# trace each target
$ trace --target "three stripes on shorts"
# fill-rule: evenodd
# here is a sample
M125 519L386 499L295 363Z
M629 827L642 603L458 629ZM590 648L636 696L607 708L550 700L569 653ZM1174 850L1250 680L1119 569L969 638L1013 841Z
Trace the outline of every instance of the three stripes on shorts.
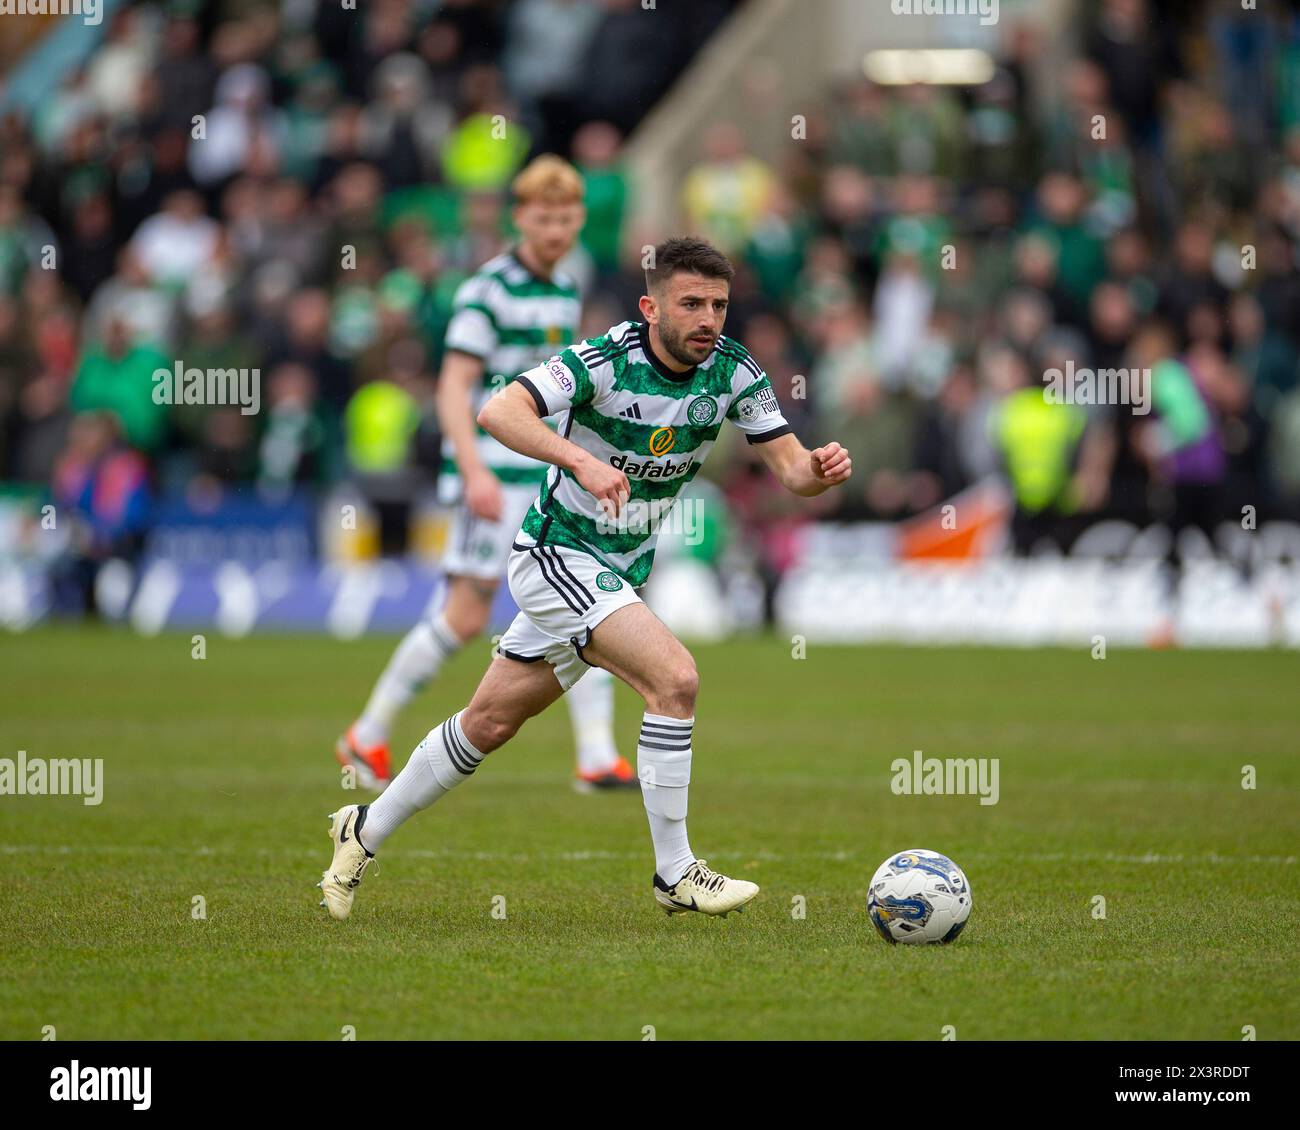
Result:
M595 600L588 590L571 571L554 546L543 545L529 547L529 553L537 563L542 576L561 597L575 614L580 615L595 604Z

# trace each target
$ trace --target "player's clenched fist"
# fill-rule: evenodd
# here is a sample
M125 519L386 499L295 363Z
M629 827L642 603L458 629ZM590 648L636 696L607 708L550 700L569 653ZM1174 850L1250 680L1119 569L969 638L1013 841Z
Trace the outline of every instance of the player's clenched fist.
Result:
M594 496L604 513L611 518L618 517L630 495L630 487L626 475L612 466L594 458L589 457L581 462L575 470L575 478L582 487Z
M851 459L846 449L835 441L810 452L812 473L816 480L829 486L837 485L847 480L851 473Z

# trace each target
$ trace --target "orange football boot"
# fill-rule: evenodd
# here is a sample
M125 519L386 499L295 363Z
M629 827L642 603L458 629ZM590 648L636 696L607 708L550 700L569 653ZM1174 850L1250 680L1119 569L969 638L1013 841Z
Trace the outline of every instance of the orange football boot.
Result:
M614 765L609 769L592 773L576 773L574 783L575 790L584 793L602 790L610 790L640 788L640 782L635 772L626 759L620 756Z
M364 788L381 793L392 780L389 746L384 742L363 750L354 738L354 730L351 726L338 740L335 749L335 757L341 765L353 767L356 771L358 783Z

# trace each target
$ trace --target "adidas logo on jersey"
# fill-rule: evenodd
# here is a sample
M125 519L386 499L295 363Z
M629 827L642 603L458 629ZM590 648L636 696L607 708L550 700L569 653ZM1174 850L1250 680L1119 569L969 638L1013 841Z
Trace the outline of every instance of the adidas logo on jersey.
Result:
M609 458L610 465L622 471L630 479L666 479L685 475L689 469L691 462L689 455L676 464L670 458L661 463L651 460L638 461L621 454Z
M634 402L618 413L620 417L637 420L641 420L642 416L638 402Z

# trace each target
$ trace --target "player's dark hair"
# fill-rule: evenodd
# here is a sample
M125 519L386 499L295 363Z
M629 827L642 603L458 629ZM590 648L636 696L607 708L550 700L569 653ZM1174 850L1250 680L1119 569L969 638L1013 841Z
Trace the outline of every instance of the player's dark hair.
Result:
M647 293L657 292L676 273L694 273L708 278L723 279L730 283L735 273L733 266L725 256L705 240L689 237L674 237L663 242L654 249L653 265L645 270Z

